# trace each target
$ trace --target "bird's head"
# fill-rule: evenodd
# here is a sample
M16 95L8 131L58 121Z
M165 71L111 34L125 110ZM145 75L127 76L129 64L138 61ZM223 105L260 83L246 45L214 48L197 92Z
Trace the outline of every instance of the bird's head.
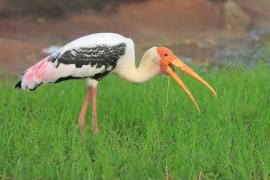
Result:
M198 81L203 84L208 88L209 88L212 93L216 96L218 96L217 95L214 89L204 80L188 66L181 60L175 56L173 52L169 49L165 47L156 47L156 50L159 61L160 73L162 73L171 76L184 91L190 98L193 102L198 111L200 112L200 110L194 98L191 93L182 81L173 70L172 67L175 67L181 71L192 77Z

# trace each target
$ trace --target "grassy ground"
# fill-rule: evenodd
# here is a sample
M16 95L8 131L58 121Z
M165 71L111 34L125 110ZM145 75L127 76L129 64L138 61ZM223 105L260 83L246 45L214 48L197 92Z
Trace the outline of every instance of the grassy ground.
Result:
M98 93L98 116L101 133L97 136L92 135L90 129L90 113L87 120L87 141L83 141L80 136L77 120L86 89L84 81L71 81L60 84L43 86L32 92L20 91L13 89L15 81L1 81L0 89L0 179L74 179L85 177L82 179L165 179L166 175L176 179L269 179L270 175L270 85L269 81L270 73L269 67L261 65L254 70L241 67L231 69L226 68L216 71L206 71L199 73L217 90L218 98L213 97L208 90L194 80L183 75L183 79L193 93L201 109L201 115L197 112L188 98L173 81L164 76L156 78L142 85L134 85L114 76L106 78L100 85Z

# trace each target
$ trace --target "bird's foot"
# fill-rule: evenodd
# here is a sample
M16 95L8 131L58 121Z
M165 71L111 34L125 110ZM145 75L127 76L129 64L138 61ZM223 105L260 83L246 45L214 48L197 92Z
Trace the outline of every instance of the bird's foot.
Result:
M93 133L94 135L98 135L99 134L99 130L98 127L92 127Z
M82 138L85 139L86 135L85 137L85 133L84 129L80 129L80 133Z

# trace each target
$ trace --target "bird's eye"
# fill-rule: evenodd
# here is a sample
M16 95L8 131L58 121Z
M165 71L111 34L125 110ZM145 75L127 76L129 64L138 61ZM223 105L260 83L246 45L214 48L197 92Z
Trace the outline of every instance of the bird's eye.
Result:
M165 57L169 55L167 54L166 52L164 55Z

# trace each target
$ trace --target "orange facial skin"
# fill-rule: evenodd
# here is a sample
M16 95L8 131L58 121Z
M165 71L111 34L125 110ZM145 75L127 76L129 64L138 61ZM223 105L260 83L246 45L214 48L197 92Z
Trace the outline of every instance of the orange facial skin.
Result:
M169 60L173 58L171 57L174 56L174 55L171 50L165 47L159 47L158 46L157 51L160 57L160 71L163 73L167 73L167 69L169 65L171 60Z
M192 94L188 89L183 82L171 68L170 65L172 65L174 66L183 72L189 75L198 81L203 84L208 88L209 88L212 93L216 96L218 96L217 95L214 89L204 80L188 66L185 63L175 56L171 50L165 47L157 47L157 51L160 57L160 72L168 75L172 77L176 82L184 91L187 94L194 104L197 110L200 112L200 110L195 99L194 98Z

